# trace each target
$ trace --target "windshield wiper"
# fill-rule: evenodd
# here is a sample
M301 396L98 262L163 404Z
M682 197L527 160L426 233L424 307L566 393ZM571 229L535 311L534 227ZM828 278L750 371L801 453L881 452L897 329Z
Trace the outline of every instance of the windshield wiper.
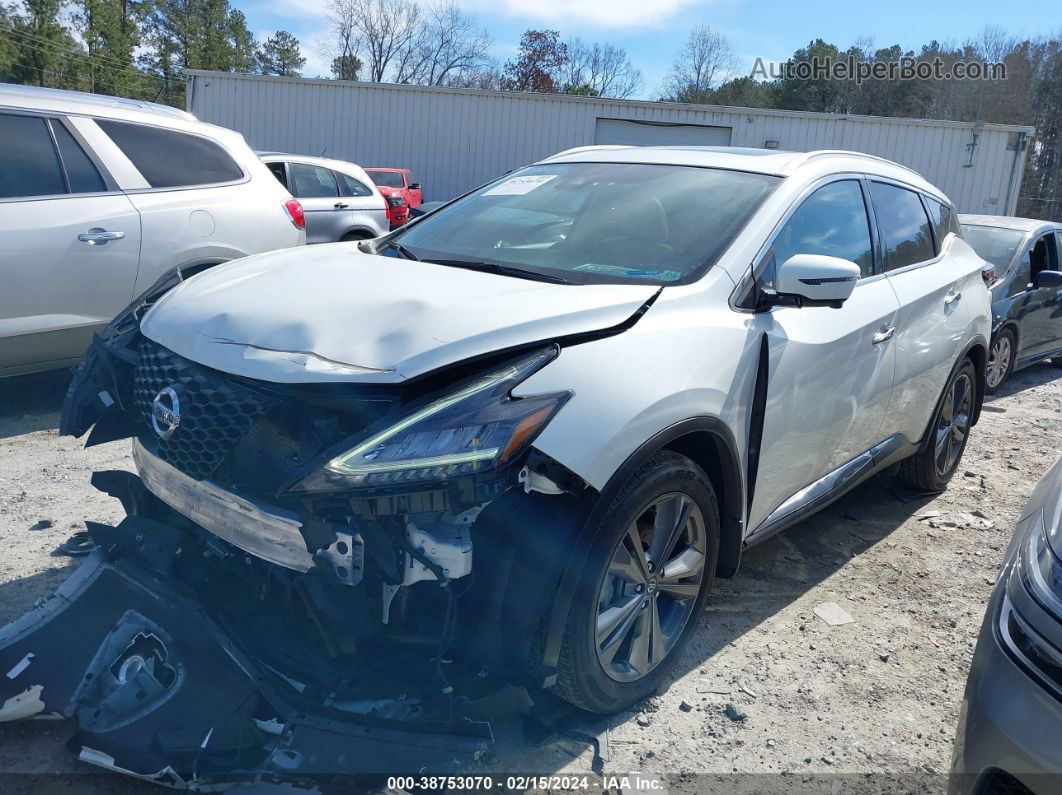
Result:
M390 248L397 252L402 258L415 261L420 261L419 257L415 255L412 251L400 243L393 241L386 241L382 248ZM378 253L381 249L376 249Z
M492 262L456 259L433 259L428 261L435 264L492 273L545 282L564 284L579 284L577 282L554 275L508 265Z

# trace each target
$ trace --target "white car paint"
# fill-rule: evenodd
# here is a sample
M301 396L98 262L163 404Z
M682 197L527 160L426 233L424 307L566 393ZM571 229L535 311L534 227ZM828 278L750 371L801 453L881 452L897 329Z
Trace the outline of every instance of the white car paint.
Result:
M162 297L145 318L140 329L148 337L183 356L219 370L277 382L345 380L394 384L448 364L525 343L613 326L628 319L659 288L636 285L611 285L585 290L394 258L383 258L363 253L355 243L335 243L258 256L194 277ZM285 354L306 352L343 367L309 369Z
M770 173L784 178L713 267L694 284L665 287L637 323L624 332L563 348L559 357L513 390L519 396L569 390L574 394L535 441L537 447L600 491L634 452L657 434L684 420L707 417L722 423L737 443L743 473L747 464L751 406L762 340L768 345L767 392L757 489L744 523L746 537L791 497L892 436L911 446L920 441L958 356L972 346L987 347L990 327L989 295L981 279L981 263L962 239L949 232L938 258L899 271L862 278L842 308L782 306L754 313L733 307L776 232L805 196L832 179L869 178L895 182L950 205L945 195L912 171L879 158L849 153L766 153L760 150L606 147L563 153L543 162L666 163ZM658 289L636 285L553 285L363 254L355 246L337 245L263 256L194 278L166 295L148 314L141 328L145 335L187 357L215 368L269 381L395 381L415 376L447 364L516 345L615 326L644 304ZM305 353L368 371L326 374L291 355ZM962 301L944 301L953 290Z
M0 229L5 251L0 263L0 376L69 365L82 355L92 335L171 267L221 263L247 255L303 244L305 234L294 226L282 204L290 198L237 132L199 122L187 112L150 103L62 91L0 85L0 114L41 118L68 125L81 147L110 181L105 192L0 197ZM184 133L216 143L238 165L244 176L229 183L154 189L122 150L98 125L99 120L119 121ZM86 243L78 237L93 230L111 231L121 236L101 244Z

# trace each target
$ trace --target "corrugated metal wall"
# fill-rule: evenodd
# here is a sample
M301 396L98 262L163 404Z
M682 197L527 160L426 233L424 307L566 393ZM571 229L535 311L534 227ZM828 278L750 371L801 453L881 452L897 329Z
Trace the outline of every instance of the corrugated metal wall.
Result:
M255 149L328 156L368 166L410 167L424 186L428 200L448 199L508 171L567 148L593 143L597 119L630 119L731 128L733 146L764 147L768 140L787 150L850 149L885 157L916 169L952 197L960 211L1010 215L1015 209L1025 153L1008 148L1019 133L1031 134L1033 128L775 111L533 94L508 93L270 77L190 71L187 108L200 119L240 131Z

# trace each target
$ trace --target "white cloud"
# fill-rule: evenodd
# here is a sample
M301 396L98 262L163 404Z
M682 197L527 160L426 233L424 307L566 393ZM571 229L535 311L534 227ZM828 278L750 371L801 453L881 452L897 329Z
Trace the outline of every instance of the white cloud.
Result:
M582 23L604 28L626 28L642 26L655 26L667 20L680 10L694 4L697 0L616 0L580 2L569 0L462 0L461 5L472 12L489 12L559 24Z

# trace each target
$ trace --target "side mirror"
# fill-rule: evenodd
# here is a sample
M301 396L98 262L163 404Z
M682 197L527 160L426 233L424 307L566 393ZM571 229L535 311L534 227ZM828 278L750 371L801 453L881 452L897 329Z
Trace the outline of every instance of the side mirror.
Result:
M838 307L850 297L860 276L860 268L852 261L831 256L811 254L795 254L778 267L775 291L780 295L798 297L803 304Z
M408 185L408 189L411 190L418 190L422 189L420 183L412 183Z
M1049 288L1047 289L1062 287L1062 272L1058 271L1042 270L1036 274L1033 283L1034 289Z

